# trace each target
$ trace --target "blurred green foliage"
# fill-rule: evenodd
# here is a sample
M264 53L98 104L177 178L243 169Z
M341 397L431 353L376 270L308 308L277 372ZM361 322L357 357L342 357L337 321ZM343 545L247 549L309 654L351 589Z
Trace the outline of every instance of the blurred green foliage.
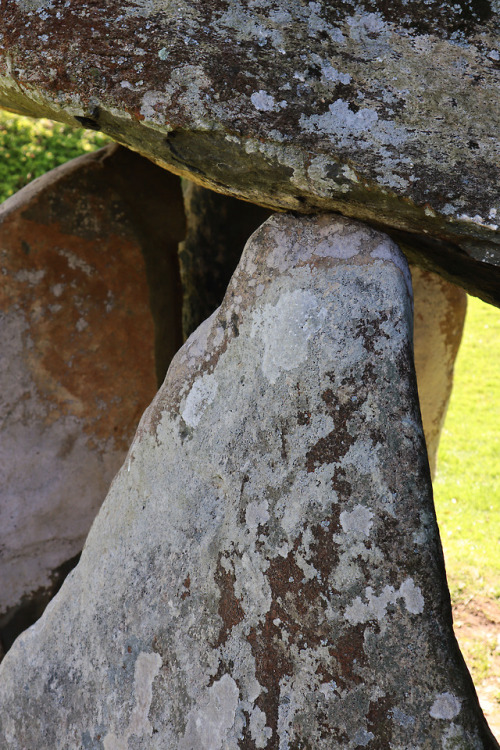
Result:
M0 202L2 202L29 182L61 164L84 153L98 149L109 142L109 138L103 134L81 129L73 129L65 125L46 119L35 120L31 118L16 115L0 110Z

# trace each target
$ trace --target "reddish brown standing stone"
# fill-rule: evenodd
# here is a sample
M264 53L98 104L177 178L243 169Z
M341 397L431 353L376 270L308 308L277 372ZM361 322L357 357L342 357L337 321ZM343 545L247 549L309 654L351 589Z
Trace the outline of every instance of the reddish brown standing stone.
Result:
M128 150L112 145L61 166L21 190L0 208L0 609L0 622L6 647L17 633L39 614L71 558L79 553L91 523L126 452L142 412L156 392L155 344L162 357L156 357L156 367L161 378L172 355L181 343L179 281L176 250L184 231L180 180Z

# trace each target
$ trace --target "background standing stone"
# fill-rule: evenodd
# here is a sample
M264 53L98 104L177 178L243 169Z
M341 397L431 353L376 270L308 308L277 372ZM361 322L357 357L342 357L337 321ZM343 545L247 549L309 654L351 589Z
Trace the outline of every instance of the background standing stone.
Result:
M429 459L431 474L435 475L439 442L453 385L453 370L462 337L467 305L467 296L463 289L447 282L442 277L412 265L411 270L415 304L414 315L414 344L415 364L420 406Z
M177 245L184 232L180 180L127 150L113 145L65 164L27 186L0 207L0 631L6 647L21 630L36 619L81 550L86 534L126 453L140 417L156 390L155 366L164 375L166 364L180 344L180 302ZM155 340L162 357L155 364Z
M338 748L493 750L498 747L484 721L454 637L413 370L410 276L404 258L387 237L355 222L328 216L305 219L277 215L266 222L251 238L219 310L197 330L175 357L164 385L141 421L136 438L90 533L79 564L38 623L19 638L0 666L0 742L8 749L64 747L202 750Z
M179 246L179 257L183 290L183 331L186 338L220 305L225 293L230 279L238 263L248 238L272 213L268 209L214 192L187 180L183 180L183 192L187 225L186 236Z

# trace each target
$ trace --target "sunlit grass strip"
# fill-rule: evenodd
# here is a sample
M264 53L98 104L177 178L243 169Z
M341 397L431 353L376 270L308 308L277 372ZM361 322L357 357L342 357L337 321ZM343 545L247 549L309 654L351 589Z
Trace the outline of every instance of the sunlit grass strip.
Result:
M500 598L500 310L470 296L464 335L455 370L454 388L439 449L437 476L434 485L435 498L451 591L454 598L471 596L480 593Z

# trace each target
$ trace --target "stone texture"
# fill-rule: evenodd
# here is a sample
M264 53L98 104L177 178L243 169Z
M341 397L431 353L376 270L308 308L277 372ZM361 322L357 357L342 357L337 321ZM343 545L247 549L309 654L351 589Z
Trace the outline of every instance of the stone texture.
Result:
M130 451L91 530L80 561L38 623L18 639L0 667L0 746L11 749L67 747L200 750L273 749L477 750L498 748L484 721L454 637L413 370L411 281L405 259L387 237L355 222L333 217L303 218L280 216L269 219L250 239L220 309L195 332L173 360L164 385L142 419Z
M411 266L414 301L414 351L420 407L430 466L432 476L435 475L439 441L453 385L453 371L463 332L467 305L467 296L463 289L447 282L436 274Z
M0 207L0 415L0 631L5 646L39 614L81 550L86 534L128 449L141 414L156 392L155 361L155 316L170 315L156 326L156 338L164 359L172 356L180 342L179 276L176 258L177 241L183 236L182 196L178 179L124 148L113 145L74 160L28 185ZM140 196L135 181L142 180ZM156 280L148 287L147 276Z
M0 105L37 116L48 116L98 129L172 170L220 191L277 209L290 209L301 212L336 211L382 226L434 268L488 301L500 305L500 255L498 238L500 14L497 0L428 0L424 3L344 0L178 0L94 0L90 5L82 0L12 0L0 19Z

